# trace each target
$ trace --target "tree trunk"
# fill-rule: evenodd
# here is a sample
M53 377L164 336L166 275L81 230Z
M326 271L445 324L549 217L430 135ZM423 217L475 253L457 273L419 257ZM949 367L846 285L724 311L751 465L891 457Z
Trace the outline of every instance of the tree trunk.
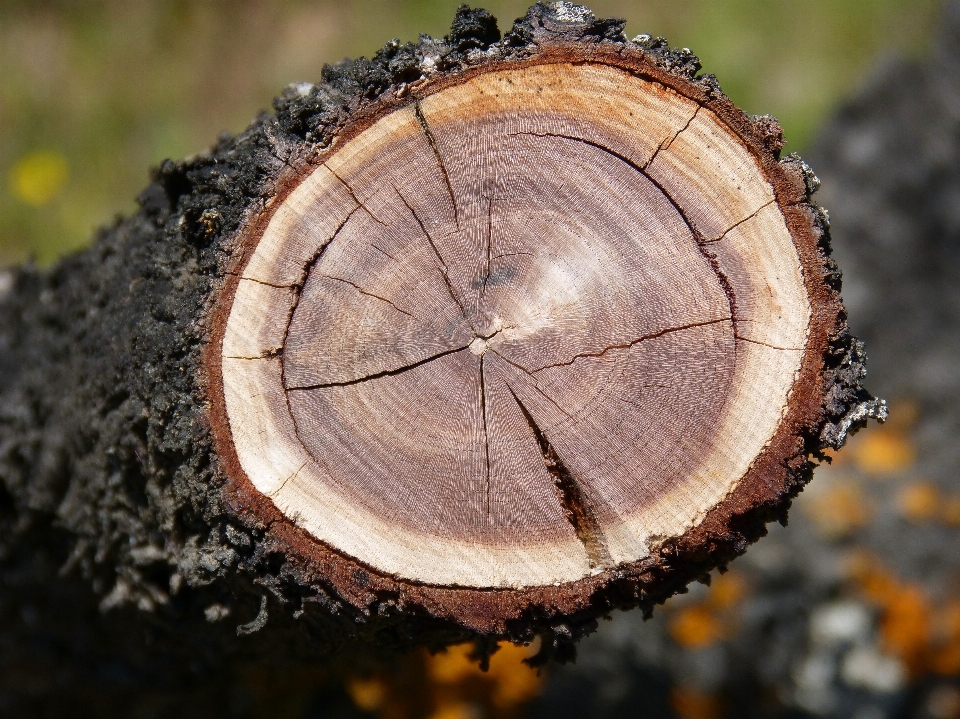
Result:
M473 636L528 641L540 634L547 653L570 642L612 608L650 607L745 550L809 479L815 459L884 407L862 390L862 348L847 330L823 212L809 199L817 181L797 156L780 159L781 131L772 118L749 118L734 107L688 51L673 52L660 40L623 38L621 21L596 19L582 7L537 4L502 40L489 13L460 9L448 38L386 47L373 59L325 68L322 84L291 86L246 132L187 162L165 162L140 198L141 211L100 233L93 247L42 273L28 267L14 271L0 307L3 516L9 587L91 584L102 609L136 607L129 621L157 627L172 646L249 647L328 652L357 635L383 647L447 643ZM21 561L32 552L57 571L26 578Z

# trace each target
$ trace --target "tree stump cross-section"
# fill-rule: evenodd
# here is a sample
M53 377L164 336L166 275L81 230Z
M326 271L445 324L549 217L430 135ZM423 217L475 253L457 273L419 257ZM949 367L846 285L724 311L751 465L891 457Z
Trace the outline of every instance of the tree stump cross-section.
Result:
M140 196L140 210L99 233L93 245L44 271L27 265L0 276L0 549L9 607L54 607L35 623L70 639L90 606L137 608L124 616L170 650L162 666L192 666L196 653L231 655L238 649L291 661L339 652L358 639L385 650L479 639L542 640L540 657L568 657L571 645L612 608L651 607L739 555L784 513L824 453L885 408L863 388L864 349L847 328L825 214L811 199L819 181L796 155L781 156L782 132L772 117L749 117L732 104L691 53L645 35L628 41L621 20L597 18L585 8L557 1L535 5L502 36L491 14L462 6L447 37L389 44L373 57L323 68L321 83L292 85L243 132L186 161L165 161ZM102 639L140 656L145 634L116 631L113 614L98 624Z
M584 606L603 580L624 575L624 568L650 567L664 544L704 528L707 517L735 516L804 448L796 438L822 418L822 358L841 309L824 280L818 239L798 207L803 185L782 168L751 122L724 99L656 66L642 51L611 53L559 45L519 62L500 62L424 84L401 101L383 102L346 129L320 157L296 168L270 208L248 225L237 273L219 297L219 341L209 363L221 423L215 427L221 451L250 503L264 505L300 538L304 553L333 552L339 561L424 593L447 591L563 589Z

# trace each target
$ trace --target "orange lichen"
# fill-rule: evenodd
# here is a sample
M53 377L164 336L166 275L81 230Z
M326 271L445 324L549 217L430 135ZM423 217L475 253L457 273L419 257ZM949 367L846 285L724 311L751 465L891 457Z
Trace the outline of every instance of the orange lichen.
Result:
M380 679L375 677L371 678L363 678L355 677L348 680L346 684L347 691L357 708L367 711L375 711L382 706L387 695L387 685Z
M901 581L883 567L879 561L869 556L861 556L854 567L853 575L866 597L881 610L880 633L884 649L899 658L915 678L926 671L931 647L931 605L920 587Z
M856 530L863 527L870 521L873 512L871 504L858 485L853 483L844 483L827 487L809 495L806 502L802 505L806 513L813 521L818 530L825 538L834 539L847 536Z
M670 705L676 715L682 719L718 719L724 714L722 701L715 695L706 693L690 687L675 687L670 694Z
M897 503L900 513L906 518L914 522L927 521L940 518L943 508L943 498L937 486L929 482L913 482L903 487L897 496Z
M742 575L735 571L731 571L724 574L713 575L710 587L702 601L696 605L681 607L675 610L668 621L668 631L675 642L684 648L695 649L708 646L727 637L736 625L735 611L749 590Z
M483 716L495 716L499 719L510 719L520 716L525 704L539 694L543 680L539 672L522 661L536 653L539 647L504 644L490 657L488 671L481 670L473 644L461 644L432 655L424 650L401 663L387 665L372 673L352 673L348 667L341 676L345 688L357 708L387 719L466 719Z
M960 526L960 495L949 495L932 482L919 481L908 484L901 489L897 496L897 507L901 515L913 522L935 521L944 523L954 526Z
M505 644L491 657L488 675L493 684L491 699L494 705L500 708L507 708L530 700L540 692L542 679L538 673L522 661L532 654L529 648L511 644Z
M671 636L678 645L693 649L708 646L720 640L725 636L724 625L711 609L705 606L684 607L669 620L668 628Z
M960 676L960 600L954 599L938 605L930 601L923 589L918 586L899 579L886 569L878 559L865 554L855 556L852 568L852 575L865 597L881 610L880 633L886 650L900 659L915 678L931 672L951 676Z
M455 683L477 675L481 673L476 660L470 657L474 647L470 644L460 644L429 657L427 661L428 675L433 681L443 684Z
M899 473L912 466L915 460L915 449L909 438L910 431L919 418L919 408L917 404L908 400L901 400L891 404L889 421L884 426L869 426L851 438L845 450L836 454L830 453L831 459L838 465L851 464L866 474L877 476L886 476Z
M930 606L920 588L902 584L896 593L886 600L880 626L882 638L887 649L899 657L914 675L922 673L926 665L925 657L930 645Z
M910 467L915 462L915 451L907 436L895 428L879 427L872 427L870 432L864 432L860 441L851 444L852 459L858 468L865 473L875 475L887 475L899 473Z
M447 712L474 711L477 706L487 705L499 715L533 699L541 690L542 676L523 661L536 652L536 647L526 647L505 643L490 658L488 671L482 671L477 661L472 655L474 649L471 644L458 645L427 658L427 675L434 684L438 710ZM473 703L465 701L473 698Z
M713 577L707 599L708 604L720 610L726 610L737 607L747 593L747 587L742 575L735 571L729 571L724 574L719 574Z
M960 600L953 600L940 609L936 614L934 622L934 634L935 648L931 662L931 669L938 673L949 675L960 675Z

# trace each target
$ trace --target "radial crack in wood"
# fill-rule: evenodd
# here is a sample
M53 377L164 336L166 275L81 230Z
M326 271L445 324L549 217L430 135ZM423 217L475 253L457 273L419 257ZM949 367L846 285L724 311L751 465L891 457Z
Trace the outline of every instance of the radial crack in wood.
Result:
M601 527L584 499L580 486L569 470L564 464L529 412L523 405L512 389L508 387L536 439L548 471L554 479L562 506L579 539L583 543L592 569L613 567L613 562L605 543Z
M435 157L447 189L454 212L455 219L458 229L460 224L459 213L456 196L451 183L444 161L423 111L419 102L415 102L414 107L417 119L423 130L424 134Z

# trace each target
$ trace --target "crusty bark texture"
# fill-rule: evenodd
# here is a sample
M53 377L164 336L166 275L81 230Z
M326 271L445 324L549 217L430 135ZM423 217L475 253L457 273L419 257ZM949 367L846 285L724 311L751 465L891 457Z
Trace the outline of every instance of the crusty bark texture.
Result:
M235 261L237 230L265 207L285 169L324 150L344 125L375 102L405 95L411 84L438 73L451 75L484 63L522 60L549 43L572 43L616 52L627 46L644 51L659 68L692 81L707 94L720 93L714 77L700 76L697 58L644 35L628 42L619 19L598 20L582 7L561 3L535 6L502 39L494 18L484 11L460 8L447 38L389 44L373 58L324 67L322 83L289 86L275 102L275 115L263 114L239 137L223 137L210 152L185 162L164 162L140 196L140 211L100 232L92 247L43 272L27 265L5 275L0 304L0 536L3 623L12 642L34 649L39 664L72 655L85 661L142 653L141 671L189 672L193 666L217 667L228 651L264 658L328 655L364 643L385 651L423 644L438 646L477 636L467 627L431 615L424 607L401 605L393 593L372 591L347 597L292 565L262 523L231 507L224 489L228 479L213 447L202 366L212 300ZM614 607L651 606L717 564L728 561L765 532L765 522L783 517L787 502L811 476L813 458L884 409L863 388L863 347L849 334L842 316L832 331L822 377L825 398L816 429L806 437L802 453L786 471L780 499L742 514L710 547L678 545L664 549L656 570L668 576L657 593L627 592L612 584L574 615L545 611L505 625L497 635L524 642L541 634L545 656L568 657L573 640L594 628L596 618ZM798 159L786 158L785 165L805 186L802 199L818 235L829 287L839 290L839 274L829 259L829 239L823 214L809 202L817 181ZM775 155L782 143L775 120L761 118L754 126Z

